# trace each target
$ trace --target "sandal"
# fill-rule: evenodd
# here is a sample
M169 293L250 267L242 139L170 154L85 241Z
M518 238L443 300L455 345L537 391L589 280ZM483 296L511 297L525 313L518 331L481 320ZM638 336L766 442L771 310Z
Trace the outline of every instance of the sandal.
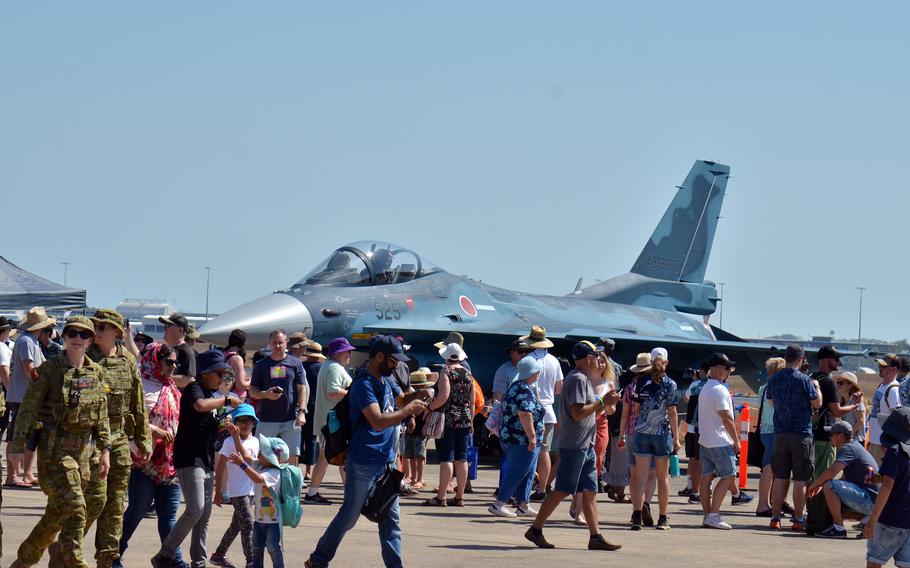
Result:
M423 506L442 507L447 507L447 500L441 500L437 497L433 497L423 502Z
M423 482L418 482L411 484L411 487L417 490L421 490L424 489L425 485Z
M448 506L465 507L464 500L465 499L450 498L446 500L446 505Z

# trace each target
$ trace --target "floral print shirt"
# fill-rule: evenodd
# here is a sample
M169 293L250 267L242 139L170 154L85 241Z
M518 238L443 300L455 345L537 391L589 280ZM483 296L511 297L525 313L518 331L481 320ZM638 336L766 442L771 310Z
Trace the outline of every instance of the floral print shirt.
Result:
M500 432L500 439L503 444L526 446L530 443L518 416L518 412L531 412L536 438L538 446L542 441L545 409L538 399L533 388L524 381L515 381L508 388L502 402L503 412L502 426Z

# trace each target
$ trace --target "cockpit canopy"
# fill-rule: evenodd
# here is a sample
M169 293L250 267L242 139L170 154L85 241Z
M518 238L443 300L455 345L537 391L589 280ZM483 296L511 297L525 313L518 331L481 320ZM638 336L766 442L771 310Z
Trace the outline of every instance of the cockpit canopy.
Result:
M370 286L403 283L443 270L430 261L422 258L413 251L391 243L380 241L359 241L338 248L323 262L291 288L298 288L305 286Z

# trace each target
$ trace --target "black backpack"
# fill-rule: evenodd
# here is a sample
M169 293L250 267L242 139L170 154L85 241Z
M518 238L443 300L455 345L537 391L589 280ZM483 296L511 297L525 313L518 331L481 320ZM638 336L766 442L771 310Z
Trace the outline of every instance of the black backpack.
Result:
M348 392L329 412L326 423L321 430L325 443L325 455L329 464L340 466L344 464L348 448L355 426L350 417L350 388ZM330 432L329 426L332 421L333 414L340 427L334 432ZM373 391L378 401L382 400L384 392ZM357 420L357 426L365 420L362 416ZM383 377L383 386L386 379ZM354 379L356 381L366 379Z

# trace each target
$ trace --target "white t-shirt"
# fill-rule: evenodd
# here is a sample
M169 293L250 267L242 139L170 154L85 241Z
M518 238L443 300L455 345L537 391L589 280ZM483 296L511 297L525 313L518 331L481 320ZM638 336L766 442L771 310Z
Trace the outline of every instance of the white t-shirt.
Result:
M4 342L0 342L0 366L4 366L8 369L10 368L12 356L12 349Z
M268 524L281 523L281 512L279 496L280 494L280 472L278 468L271 467L260 472L263 479L263 484L255 484L254 501L254 521L259 523Z
M227 488L228 496L232 498L249 496L254 494L254 483L244 471L238 466L229 461L227 463ZM243 447L248 455L252 457L254 463L258 459L259 449L259 441L257 437L251 434L247 439L243 440ZM221 449L219 453L227 459L237 450L232 436L225 439Z
M542 366L537 383L537 387L538 399L545 409L544 423L548 424L557 423L557 418L553 407L555 400L555 391L556 385L564 380L562 369L557 358L551 354L545 349L536 349L531 355L540 362Z
M711 378L704 386L699 394L698 405L698 422L699 444L707 448L715 448L734 445L734 441L726 430L720 412L725 411L732 415L733 411L732 401L729 390L723 383Z
M895 380L887 384L879 386L874 393L872 409L872 414L869 421L870 429L870 443L880 445L880 438L882 430L882 423L878 418L878 414L890 415L891 411L901 405L900 400L900 384ZM884 398L887 392L887 400Z

